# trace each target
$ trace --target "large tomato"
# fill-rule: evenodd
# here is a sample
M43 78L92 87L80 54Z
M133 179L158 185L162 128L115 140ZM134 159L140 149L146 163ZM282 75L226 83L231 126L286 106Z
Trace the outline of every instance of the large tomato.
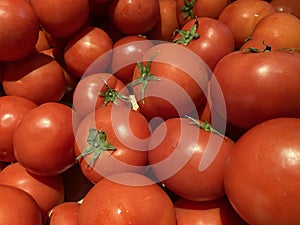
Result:
M62 178L60 175L50 176L41 176L35 175L27 171L25 167L23 167L20 163L16 162L6 166L0 173L0 184L12 186L21 189L29 194L34 198L41 210L44 216L45 216L48 211L56 205L62 203L64 200L64 188Z
M294 15L300 19L300 1L298 0L271 0L270 2L276 10L276 11L283 12L292 13L290 14Z
M109 225L113 224L124 225L128 224L135 225L176 225L176 218L173 204L168 195L156 184L151 180L143 175L132 173L119 173L111 176L100 181L86 194L78 213L78 225L95 225L93 224Z
M39 23L37 18L33 10L28 3L23 0L0 0L0 12L1 10L0 19L1 20L0 27L1 32L0 35L0 44L1 48L0 55L0 61L12 61L20 59L30 54L35 48L36 43L38 39L39 33Z
M300 118L276 118L261 123L247 131L236 143L225 168L224 180L225 190L230 202L241 217L250 224L268 225L272 224L281 225L296 225L300 224L300 194L299 190L300 184Z
M16 128L13 137L14 153L18 162L31 172L38 175L53 175L61 173L67 169L75 163L75 155L73 149L74 136L73 129L73 120L71 116L75 114L71 108L61 103L49 102L40 105L31 110L27 113L23 117Z
M5 185L0 185L0 218L1 224L26 225L42 225L42 217L38 206L33 197L24 191L20 189L13 187Z
M265 120L277 117L300 117L300 104L299 100L300 78L299 74L300 68L300 54L287 51L262 51L254 53L243 51L236 51L225 56L221 60L217 65L214 71L214 77L210 80L211 87L210 92L213 106L216 111L220 112L219 105L225 101L227 115L220 113L222 117L226 116L229 123L238 127L247 129ZM223 93L215 92L220 87Z
M89 13L89 0L66 0L62 1L42 0L31 0L30 3L36 14L42 27L52 36L58 38L63 38L68 37L72 35L80 29L85 23L88 17Z
M11 162L16 161L13 148L13 134L16 127L25 114L38 105L28 99L16 96L1 96L0 99L0 156L0 161L5 162Z
M104 177L111 174L125 171L138 172L144 172L148 164L147 151L148 140L150 135L150 131L148 122L143 115L127 106L122 106L108 105L99 108L85 117L80 123L76 132L74 149L79 163L84 174L91 182L96 183Z
M59 204L54 207L49 211L48 222L49 225L77 225L77 220L78 212L80 207L80 203L74 202L64 202L60 204Z
M185 118L173 118L167 120L156 128L150 138L148 152L149 163L156 177L169 189L178 195L186 199L197 201L210 200L218 198L225 194L223 186L223 172L226 161L235 143L230 138L225 138L220 134L215 133L211 131L211 127L206 123Z

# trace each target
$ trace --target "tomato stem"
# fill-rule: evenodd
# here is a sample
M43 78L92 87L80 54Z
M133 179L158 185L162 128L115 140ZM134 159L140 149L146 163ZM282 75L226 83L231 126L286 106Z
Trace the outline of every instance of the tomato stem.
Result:
M107 151L116 150L116 147L112 145L109 144L106 139L106 135L105 131L102 130L100 131L95 128L90 128L89 130L89 134L87 140L88 144L89 144L81 153L81 154L76 157L76 161L80 160L83 157L87 155L93 154L93 155L88 164L89 167L93 165L95 161L99 158L100 154L104 151Z
M149 81L160 80L160 79L152 74L150 70L150 67L155 57L158 53L157 51L155 54L151 56L150 60L148 61L146 66L145 67L141 61L136 62L139 69L140 75L136 80L132 82L131 86L133 87L139 84L143 85L142 86L142 101L144 104L145 92L145 91L149 82Z
M197 0L192 0L189 2L188 0L184 0L184 5L180 7L180 11L184 12L184 19L187 19L189 17L192 19L196 18L195 17L193 12L193 8Z
M197 31L198 23L198 19L196 18L195 22L191 28L190 30L184 30L176 29L173 34L175 36L176 33L179 33L180 37L174 40L173 39L173 43L181 44L183 45L187 45L193 40L200 37L200 35L195 31Z
M264 46L265 44L265 49L262 50L254 47L250 47L247 49L245 49L245 52L255 53L259 53L268 52L272 50L272 48L263 41Z

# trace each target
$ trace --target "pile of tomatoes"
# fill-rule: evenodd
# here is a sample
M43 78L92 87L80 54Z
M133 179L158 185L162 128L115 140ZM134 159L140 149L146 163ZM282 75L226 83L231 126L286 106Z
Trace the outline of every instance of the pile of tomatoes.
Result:
M0 0L0 78L1 84L0 107L0 224L27 225L126 225L184 225L199 224L222 225L300 225L300 5L300 0L145 0Z

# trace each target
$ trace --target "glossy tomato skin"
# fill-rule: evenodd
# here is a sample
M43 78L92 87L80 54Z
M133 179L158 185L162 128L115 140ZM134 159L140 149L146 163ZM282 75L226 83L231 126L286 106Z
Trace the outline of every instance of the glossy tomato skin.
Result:
M173 204L168 195L156 184L151 180L143 175L132 173L119 173L121 174L116 174L100 181L87 193L81 206L80 207L78 215L78 225L89 225L98 224L105 225L114 224L123 225L127 224L138 225L176 225L176 218Z
M191 41L187 43L186 47L190 50L194 52L208 65L212 71L221 58L235 50L235 43L233 34L229 27L224 23L219 20L207 17L201 17L199 18L188 21L185 25L180 29L186 31L190 31L193 26L197 23L197 25L195 33L199 35L199 37L195 38ZM183 36L178 33L174 36L173 41L180 40ZM219 44L216 43L223 43Z
M5 185L0 185L0 220L2 224L26 225L42 225L42 218L39 207L33 198L29 194L24 191L17 188Z
M35 175L27 171L25 167L23 167L20 163L16 162L6 166L0 173L0 184L12 186L20 189L26 192L32 196L37 203L41 210L44 217L48 211L53 207L58 204L62 203L64 200L64 188L61 175L49 176L41 176Z
M34 102L25 98L16 96L1 96L0 99L0 138L0 161L5 162L12 162L16 161L13 148L13 134L16 127L25 114L37 106Z
M283 12L292 13L290 14L294 15L300 19L300 2L297 0L271 0L270 2L276 10L276 11Z
M109 18L113 25L117 27L122 33L129 35L137 35L146 33L154 27L158 21L160 13L159 2L158 0L150 0L146 1L140 0L114 0L110 2L109 9Z
M88 17L89 11L89 4L88 0L69 0L61 2L62 1L56 1L54 2L50 0L31 0L30 4L34 10L38 18L40 23L45 30L54 37L59 38L64 38L69 37L79 30L85 23Z
M18 125L14 133L13 140L15 155L18 162L31 172L38 175L55 175L63 172L75 163L75 155L73 149L74 136L73 129L73 110L69 107L61 103L49 102L41 105L33 109L24 116Z
M211 80L211 93L212 103L216 111L219 111L218 106L224 99L227 110L227 118L228 122L237 127L247 129L265 120L277 117L300 117L300 107L298 99L300 63L299 65L300 56L298 53L283 51L273 51L258 53L246 53L243 51L237 51L227 55L219 62L214 71L214 79ZM215 93L217 81L221 88L223 96ZM223 118L225 116L220 114Z
M54 207L49 211L48 222L49 225L77 225L77 220L78 212L80 207L80 203L76 202L64 202L60 204L59 204Z
M91 182L96 183L100 181L104 177L111 174L128 171L133 172L143 173L148 165L147 150L148 141L150 134L149 124L143 115L127 106L122 106L108 105L98 109L86 116L80 123L76 132L74 149L77 157L90 145L87 141L90 128L94 128L100 131L104 131L106 135L106 141L111 145L115 147L115 150L103 150L95 161L90 164L90 161L95 154L88 154L79 159L78 161L84 174Z
M60 101L65 93L66 89L66 82L63 69L57 61L51 57L42 53L36 53L19 60L5 64L6 65L3 72L3 81L2 81L4 92L5 90L6 95L13 95L18 96L29 99L37 104L45 103L51 101L56 102Z
M223 171L228 157L235 143L229 138L224 138L218 134L211 133L201 129L194 124L191 124L192 120L185 118L173 118L167 120L156 128L150 138L148 154L149 163L156 177L169 189L183 198L195 201L213 200L225 195L223 184ZM208 159L204 152L209 155L215 155L212 159ZM200 164L203 159L202 165L206 163L206 168L201 168Z
M246 132L236 143L225 169L224 180L225 189L230 202L243 219L250 224L258 224L262 225L273 224L281 225L286 224L294 225L299 224L300 195L299 190L300 181L299 177L300 159L299 161L300 149L299 138L300 120L297 118L276 118L261 123Z
M0 55L0 61L14 61L25 57L34 51L36 42L37 42L39 34L39 22L36 16L34 11L29 4L22 0L3 0L0 3L1 16L0 14L1 23L0 28L1 32L0 39L1 50Z

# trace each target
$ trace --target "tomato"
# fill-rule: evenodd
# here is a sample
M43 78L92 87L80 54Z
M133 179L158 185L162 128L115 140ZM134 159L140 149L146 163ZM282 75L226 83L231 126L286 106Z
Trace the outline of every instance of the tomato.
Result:
M0 17L1 23L0 28L1 32L0 37L0 44L1 48L0 55L0 61L14 61L25 57L31 53L35 48L36 43L38 39L39 33L39 23L37 18L33 10L28 3L23 0L1 0L0 5L0 9L1 13Z
M115 224L122 225L128 224L135 225L176 225L176 218L173 204L168 195L156 184L151 180L143 175L132 173L120 173L108 177L98 182L86 195L79 209L78 216L78 225L92 225L96 224L107 225Z
M52 0L31 0L31 3L30 3L36 14L42 27L50 34L54 37L61 38L69 37L79 30L85 23L88 17L89 11L89 0L73 0L57 1L53 2Z
M17 61L6 63L3 73L3 81L2 81L4 92L5 90L6 95L13 95L18 96L29 99L37 104L45 103L51 101L57 102L61 100L66 90L66 81L64 76L64 72L62 68L56 60L49 56L42 53L36 53L31 55Z
M73 149L74 136L73 129L73 121L72 116L74 113L71 108L61 103L49 102L40 105L24 115L15 130L13 137L14 153L18 162L31 172L38 175L55 175L63 172L75 163L75 155Z
M85 72L92 63L97 59L102 56L103 60L97 66L98 72L107 67L110 60L110 54L104 54L112 50L112 41L108 34L102 29L97 27L91 26L86 26L77 33L71 37L68 41L64 51L64 60L71 73L78 77L82 77Z
M111 174L128 171L143 173L148 165L147 150L148 141L150 134L149 126L148 122L143 115L127 106L123 106L107 105L96 110L84 118L80 123L76 132L74 149L82 170L85 175L91 182L96 183L104 177Z
M116 26L119 30L125 34L130 35L134 35L143 34L149 31L155 26L158 21L160 13L159 0L149 0L145 1L141 0L111 0L109 7L109 18L114 26Z
M7 162L12 162L16 161L13 148L13 134L17 125L23 117L25 113L29 112L33 108L37 107L37 104L25 98L20 97L16 96L0 96L0 135L0 161Z
M49 213L48 224L51 225L77 225L77 217L80 205L79 203L75 202L64 202L60 204L53 207Z
M217 19L218 17L227 5L231 3L231 0L217 0L213 1L199 0L193 1L195 0L177 0L177 17L181 28L186 22L187 22L198 17L208 17L212 18Z
M177 224L178 225L202 224L217 225L248 225L235 211L226 197L222 197L214 200L208 201L191 201L184 199L175 200L174 204L176 212Z
M300 19L293 15L289 13L283 12L276 12L262 19L256 26L251 36L251 39L242 46L241 49L252 47L259 48L263 48L264 43L268 45L274 49L274 50L278 50L282 48L293 49L293 48L299 52L300 44Z
M0 185L0 220L2 224L26 225L42 225L42 219L39 207L33 198L29 194L22 190L17 188L5 185Z
M300 145L299 141L300 137L300 118L276 118L261 123L247 131L237 142L230 156L225 169L224 178L224 184L226 193L231 203L240 216L250 224L270 225L268 224L284 225L288 224L295 225L300 223L299 212L300 214L300 195L299 191L300 179Z
M37 203L41 210L44 216L52 207L58 204L62 203L64 199L64 188L61 175L49 176L40 176L32 174L25 169L20 163L16 162L6 166L0 173L0 185L7 185L15 187L21 189L31 195Z
M176 7L177 5L176 0L159 0L160 11L160 15L159 20L156 24L146 35L149 39L159 40L168 41L172 41L173 34L174 30L179 28L179 24L177 18L177 14Z
M50 48L50 44L45 33L43 29L40 29L39 32L39 36L35 46L35 48L38 52L39 51L45 50Z
M152 47L153 43L148 39L142 36L136 35L128 35L116 41L113 46L111 66L112 68L112 73L125 84L131 83L134 70L136 63L142 59L146 51Z
M125 105L129 105L128 99L125 98L129 96L129 93L124 83L112 74L106 73L98 73L83 77L79 82L76 87L74 91L73 98L73 107L76 112L83 118L97 109L105 105L110 104Z
M178 195L186 199L197 201L210 200L218 198L225 194L223 186L223 170L227 159L235 143L228 138L224 138L222 135L205 130L204 123L184 118L173 118L167 120L156 128L150 138L148 150L148 156L150 165L157 178L169 189Z
M291 13L293 15L299 18L300 20L300 2L297 0L271 0L270 2L276 10L276 11L283 12Z
M242 51L236 51L225 56L221 60L217 65L214 71L214 77L211 81L211 96L213 107L222 117L226 116L228 122L237 127L248 129L265 120L277 117L300 117L300 105L298 99L300 80L299 74L300 68L300 54L287 51L274 51L263 51L255 53ZM225 102L227 112L226 114L219 112L219 105ZM220 86L222 93L214 91Z
M191 112L205 100L205 96L207 91L209 72L205 63L194 53L182 46L174 43L161 43L159 42L147 51L141 61L137 63L134 73L132 82L130 85L132 88L138 104L140 112L149 120L158 117L164 120L172 117L183 116Z
M187 47L190 50L194 52L208 65L211 70L213 70L218 61L226 55L231 52L235 51L235 43L233 34L229 27L225 24L219 20L207 17L201 17L196 19L191 20L184 25L180 30L176 30L173 42L180 44ZM223 43L220 45L216 44L218 43Z
M233 35L235 39L235 47L238 49L243 45L245 41L252 33L257 23L263 18L277 11L274 8L270 3L265 1L249 0L245 0L243 1L234 1L225 7L219 16L218 19L227 25L232 31Z

